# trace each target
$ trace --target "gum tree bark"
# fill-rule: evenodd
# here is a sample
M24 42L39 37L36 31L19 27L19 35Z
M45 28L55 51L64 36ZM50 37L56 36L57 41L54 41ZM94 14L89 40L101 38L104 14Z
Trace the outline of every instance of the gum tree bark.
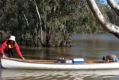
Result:
M27 26L28 28L29 24L29 23L27 18L24 12L22 12L23 15L25 19Z
M99 9L95 1L96 0L86 0L89 6L89 7L98 21L99 21L103 28L107 30L108 32L113 34L114 35L119 38L119 27L116 25L111 23L106 19L105 18Z
M42 17L39 11L38 6L36 2L36 0L34 0L35 7L37 12L40 23L39 22L40 26L40 39L39 37L40 41L40 44L44 47L49 47L50 46L49 41L50 40L49 29L46 22L48 21L46 20L47 18L46 19L42 18ZM47 14L48 13L45 13L45 17ZM43 1L44 3L44 0ZM39 30L38 31L39 33ZM38 35L39 35L39 34L38 33ZM38 43L37 42L37 44L38 44Z
M40 26L41 30L40 28L41 32L40 30L41 34L40 33L41 36L41 42L43 39L43 33L41 20L41 16L39 12L38 7L35 0L34 1L34 2L36 9L38 16L40 22Z
M114 10L117 14L119 17L119 5L114 1L116 0L107 0L108 3L113 10L114 8Z

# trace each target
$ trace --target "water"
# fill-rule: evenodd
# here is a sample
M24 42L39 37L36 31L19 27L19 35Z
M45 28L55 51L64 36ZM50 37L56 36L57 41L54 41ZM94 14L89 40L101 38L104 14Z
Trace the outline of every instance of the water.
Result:
M119 39L118 39L112 35L108 34L97 34L93 35L75 35L72 37L73 41L72 45L74 45L70 48L65 48L67 47L59 48L40 48L39 50L35 49L22 49L22 50L24 54L25 58L30 59L56 59L60 57L71 58L78 57L82 57L86 59L101 59L103 55L113 54L117 54L115 55L119 56ZM52 70L54 71L46 70L1 70L0 77L1 75L0 80L119 80L119 70L105 70L99 71L101 70L85 71L64 71Z
M52 71L38 70L33 71L35 70L3 70L1 74L1 78L0 80L119 80L119 75L118 77L119 73L119 69L117 72L117 70L113 70L105 71L106 70L102 71L104 70L100 71L57 71L59 70L55 71Z

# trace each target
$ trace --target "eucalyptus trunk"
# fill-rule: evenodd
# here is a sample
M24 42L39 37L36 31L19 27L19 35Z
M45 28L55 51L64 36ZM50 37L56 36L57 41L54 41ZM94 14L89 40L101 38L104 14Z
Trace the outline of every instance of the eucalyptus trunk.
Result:
M116 3L115 0L107 0L108 3L113 10L114 8L114 10L117 14L118 16L119 14L119 4Z
M96 18L101 24L103 28L104 28L109 32L113 34L118 37L119 37L119 27L116 25L109 22L103 15L99 9L95 1L96 0L86 0L91 10Z
M40 28L40 41L43 46L44 36L42 26L42 21L40 13L38 9L38 7L35 0L34 1L35 6L38 16L40 23L39 21L40 26L39 24ZM35 42L36 42L36 41L35 40Z
M22 12L26 22L28 28L29 24L28 20L24 12Z

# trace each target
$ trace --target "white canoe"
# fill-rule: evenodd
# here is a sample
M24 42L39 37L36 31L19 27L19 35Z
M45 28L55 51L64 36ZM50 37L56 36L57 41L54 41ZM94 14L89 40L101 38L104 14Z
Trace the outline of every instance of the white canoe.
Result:
M119 69L119 62L107 63L90 63L76 64L71 63L73 64L67 64L63 63L61 64L55 63L51 63L55 61L49 61L47 64L45 60L45 63L41 62L42 61L38 62L38 60L27 60L23 62L22 60L15 59L11 59L7 58L9 59L2 58L1 60L1 64L3 68L10 69L44 69L42 70L48 69L63 70L97 70L110 69L108 70L115 69Z

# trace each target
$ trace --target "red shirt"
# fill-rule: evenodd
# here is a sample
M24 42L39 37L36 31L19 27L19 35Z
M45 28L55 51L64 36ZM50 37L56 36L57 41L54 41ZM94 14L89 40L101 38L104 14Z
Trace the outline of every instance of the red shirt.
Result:
M4 50L8 49L7 40L2 43L4 44L2 44L0 49L0 53L4 53ZM19 57L22 57L22 53L21 53L19 45L15 42L15 46L12 48L15 48Z

